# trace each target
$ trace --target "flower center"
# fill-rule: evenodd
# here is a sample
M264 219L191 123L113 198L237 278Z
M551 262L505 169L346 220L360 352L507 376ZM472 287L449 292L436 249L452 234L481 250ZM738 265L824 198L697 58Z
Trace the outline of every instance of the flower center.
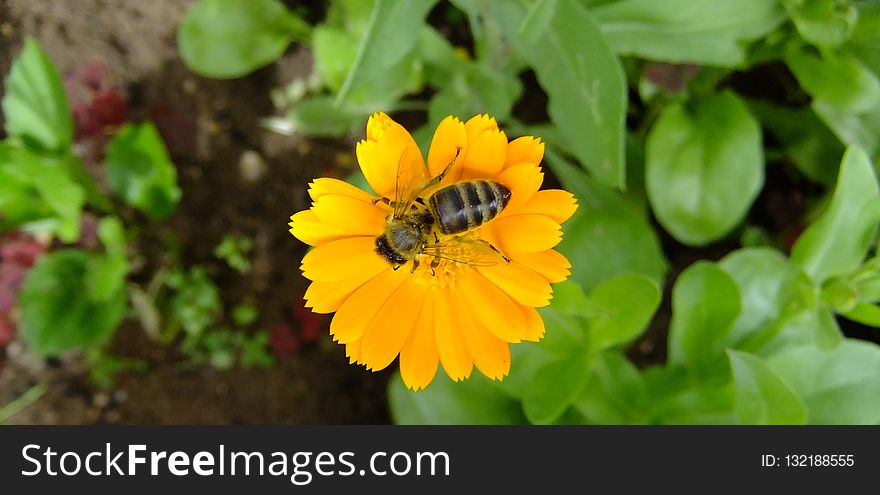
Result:
M456 276L462 274L464 270L469 269L468 265L444 259L438 259L433 256L427 255L421 255L418 257L419 265L410 275L414 278L416 283L426 284L433 289L441 289L454 284Z

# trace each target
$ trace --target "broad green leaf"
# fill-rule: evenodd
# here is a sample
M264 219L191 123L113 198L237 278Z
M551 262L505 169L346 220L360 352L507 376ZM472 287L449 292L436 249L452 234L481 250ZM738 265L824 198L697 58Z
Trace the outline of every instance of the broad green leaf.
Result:
M719 361L733 324L741 310L740 295L735 281L719 266L711 262L701 261L690 266L680 275L673 288L672 297L672 318L670 324L669 346L670 362L683 364L690 369L699 372L718 367Z
M681 242L692 245L703 245L723 237L743 219L762 186L764 178L764 161L760 127L741 100L731 92L727 91L696 102L688 107L681 104L673 104L665 108L650 132L646 146L646 187L652 208L662 226Z
M848 319L870 326L877 328L880 328L880 307L874 304L865 303L861 303L851 310L841 314Z
M820 55L814 54L804 48L791 50L786 54L785 61L803 88L816 100L835 107L857 113L864 112L876 106L880 100L880 80L868 69L853 57L844 53L825 52Z
M679 366L651 367L641 373L649 396L651 422L662 424L707 424L714 425L735 423L735 418L733 413L734 393L732 383L727 376L725 382L720 382L714 377L708 380L703 377L695 377ZM723 360L723 356L719 356L718 360Z
M0 188L0 205L4 206L4 216L9 215L18 222L32 221L47 217L51 218L53 225L51 230L57 234L62 241L70 243L79 240L81 211L85 201L85 194L82 187L71 178L66 167L61 160L36 154L25 148L21 148L0 143L0 178L6 178Z
M101 219L98 228L98 236L105 248L106 254L102 256L94 256L89 261L85 281L89 297L92 301L100 303L106 302L115 296L124 289L125 278L128 272L128 262L125 255L125 233L121 221L115 217L109 216Z
M398 374L389 382L388 395L392 418L396 424L460 424L464 425L487 424L520 424L525 422L519 402L505 395L498 390L486 379L481 376L473 376L463 383L456 383L449 379L441 370L437 374L429 388L416 392L407 389Z
M591 290L604 280L619 275L639 272L661 285L667 269L667 262L663 254L658 237L648 218L647 209L642 199L597 186L585 187L588 182L583 172L548 151L548 164L567 190L574 192L578 199L579 209L564 226L565 234L559 248L572 264L572 278L585 290Z
M776 425L801 425L807 422L807 411L805 406L795 393L759 358L750 354L729 350L727 354L732 369L735 391L735 413L739 424Z
M838 181L829 207L800 237L793 248L791 258L793 263L801 267L813 280L816 284L820 284L832 276L845 275L857 269L865 258L876 231L877 224L880 219L880 192L874 170L868 158L860 148L853 146L846 151L841 166Z
M720 261L719 265L735 281L739 291L741 302L741 311L734 323L726 339L732 347L779 316L783 300L781 290L791 270L785 257L777 251L769 248L745 248L733 252Z
M456 115L465 119L477 114L488 113L500 121L507 119L522 90L521 84L515 76L479 63L468 63L444 85L431 100L429 104L429 121L435 125L448 115Z
M381 87L376 81L387 81L387 73L400 65L406 56L410 54L418 39L424 24L424 19L437 0L377 0L363 35L359 41L359 50L342 85L337 94L336 104L341 105L352 97L359 87L371 86L377 89ZM368 99L362 96L355 101L363 102ZM370 96L382 96L374 93Z
M312 41L314 58L316 67L322 76L327 87L334 91L338 91L341 87L357 54L359 45L356 35L337 28L321 25L314 28Z
M2 102L2 107L5 118L5 128L8 135L18 137L29 146L43 150L61 153L70 147L73 137L73 122L67 96L59 73L52 62L36 42L26 37L22 51L13 63L8 76L5 81L5 92Z
M810 424L880 424L880 348L875 344L847 339L833 350L825 352L813 346L790 347L767 359L768 366L807 404Z
M626 173L624 159L624 121L627 99L624 73L619 61L607 45L594 19L588 10L575 1L555 2L541 2L541 8L553 10L546 29L533 41L519 40L519 31L526 14L525 10L515 2L498 2L491 5L507 37L525 57L536 73L539 82L549 96L548 113L565 141L565 146L593 175L601 184L621 189L625 187ZM545 16L547 13L535 12L534 16Z
M182 193L176 184L176 168L170 160L166 147L154 125L150 123L136 125L126 124L114 136L108 147L105 165L108 184L113 191L121 196L126 203L143 211L153 219L161 219L167 217L173 213Z
M240 77L272 62L280 56L294 39L305 40L309 35L309 26L301 19L292 13L279 0L198 0L185 14L178 30L177 40L182 59L192 71L204 76L221 79Z
M785 7L793 21L799 33L806 41L820 45L830 47L838 46L847 40L854 30L858 16L857 8L848 2L842 2L838 0L781 0L781 4Z
M597 7L593 10L609 43L619 54L639 56L646 59L678 63L694 63L717 66L736 66L745 59L744 43L762 37L774 29L785 17L776 0L741 0L734 2L727 0L622 0Z
M523 411L530 422L538 424L548 424L553 422L562 415L583 390L589 377L589 360L585 354L576 349L569 356L563 359L551 362L542 367L528 384L523 397Z
M825 306L819 306L815 315L815 325L812 325L814 342L819 349L824 350L829 350L833 349L843 341L843 335L832 310Z
M304 97L288 112L287 118L294 132L300 131L311 136L342 137L353 128L361 126L366 118L370 115L370 109L349 105L336 106L333 96L321 95Z
M572 280L568 280L553 286L553 298L551 301L551 307L555 310L570 315L583 315L584 309L590 302L582 288L578 283Z
M591 303L604 310L603 314L591 318L589 334L591 351L601 350L630 342L642 333L650 322L661 301L661 292L656 282L642 274L629 274L606 280L593 290L589 296Z
M639 370L621 352L607 351L593 363L590 379L582 393L572 405L589 422L599 424L615 424L640 423L645 420L647 395L644 381Z
M872 155L876 155L880 148L880 103L864 112L856 113L830 104L820 100L814 100L812 107L815 112L831 129L838 138L845 144L859 146Z
M118 290L102 301L94 301L89 298L87 280L91 261L102 256L72 248L53 252L42 257L26 276L19 298L19 307L21 311L20 331L30 351L40 355L56 355L69 350L82 349L102 344L108 340L124 316L126 307L126 295L124 290Z
M796 109L763 101L749 100L749 107L767 131L780 142L782 150L792 159L800 171L810 179L829 185L833 185L838 175L840 160L844 152L844 146L830 129L826 123L821 120L811 108L802 108Z

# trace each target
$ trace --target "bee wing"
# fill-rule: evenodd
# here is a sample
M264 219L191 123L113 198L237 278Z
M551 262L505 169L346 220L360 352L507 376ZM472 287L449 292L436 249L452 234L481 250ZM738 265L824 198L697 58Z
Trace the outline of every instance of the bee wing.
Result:
M415 163L411 163L412 152L411 147L407 146L402 151L398 163L395 190L395 195L393 203L393 215L395 219L402 218L408 211L427 181L424 174Z
M473 266L492 266L506 261L505 256L487 242L469 235L463 235L450 238L425 247L423 253L441 259Z

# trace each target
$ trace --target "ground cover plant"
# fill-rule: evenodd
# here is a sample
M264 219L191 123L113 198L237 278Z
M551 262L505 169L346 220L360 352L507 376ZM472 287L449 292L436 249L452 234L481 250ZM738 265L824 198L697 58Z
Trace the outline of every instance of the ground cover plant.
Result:
M490 114L506 137L535 136L543 141L544 188L573 192L579 208L565 224L559 250L571 264L569 280L553 285L553 299L538 309L544 329L542 340L509 346L509 368L500 373L444 371L416 390L397 375L363 373L363 379L388 382L387 397L392 419L398 423L873 424L880 423L880 260L876 254L880 201L876 167L880 156L880 2L862 0L514 0L510 1L336 0L326 4L258 0L197 0L187 7L175 34L180 57L191 72L212 79L258 78L295 49L312 54L312 69L280 81L258 125L293 139L338 143L337 153L347 156L348 168L291 160L286 166L303 171L300 182L335 174L377 197L376 184L354 167L356 146L371 115L384 111L410 132L423 157L443 119ZM0 150L0 228L7 231L2 265L24 274L14 318L0 318L0 344L15 328L32 353L54 354L75 347L98 357L129 307L146 332L162 342L178 344L197 363L271 365L272 333L259 332L248 300L221 303L210 277L198 266L150 264L134 277L125 242L141 233L131 227L132 212L157 222L171 214L181 194L161 139L149 123L114 122L102 174L107 186L93 184L70 153L74 127L49 59L30 41L7 78L4 106L7 138ZM233 273L248 274L256 240L230 232L209 249ZM81 307L81 315L102 315L87 335L76 331L76 319L49 316L70 308L39 296L51 287ZM25 69L46 76L36 100L20 82ZM83 236L83 207L95 224L92 245L74 248ZM306 320L301 311L295 323L326 335L330 320ZM272 269L296 272L304 249L293 260ZM290 198L289 214L309 207ZM470 347L467 354L477 362L482 352ZM386 358L373 369L398 366ZM52 285L63 269L67 283Z

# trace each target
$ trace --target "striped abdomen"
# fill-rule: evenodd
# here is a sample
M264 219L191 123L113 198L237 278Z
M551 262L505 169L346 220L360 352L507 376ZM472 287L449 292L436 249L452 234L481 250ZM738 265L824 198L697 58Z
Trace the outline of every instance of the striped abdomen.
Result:
M508 203L511 193L507 187L496 182L485 180L471 180L456 183L445 187L435 192L429 199L429 207L437 222L440 231L444 234L454 234L466 231L486 223L498 215Z

